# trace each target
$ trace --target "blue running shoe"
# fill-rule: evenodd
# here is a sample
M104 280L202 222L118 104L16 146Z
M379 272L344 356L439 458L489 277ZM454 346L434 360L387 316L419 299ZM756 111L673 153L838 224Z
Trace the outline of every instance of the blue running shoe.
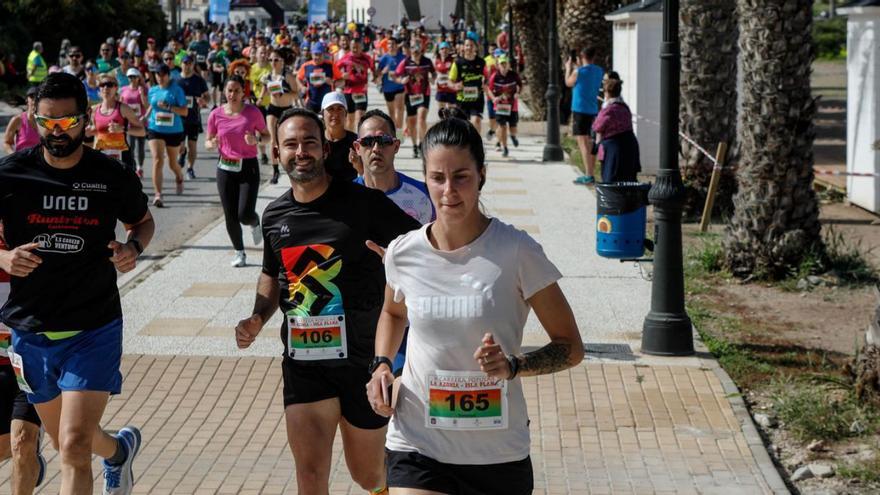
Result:
M131 426L127 426L119 430L116 437L127 453L126 459L122 464L116 465L103 461L105 482L103 492L104 495L130 495L134 482L134 477L132 468L133 460L137 456L141 442L141 432L136 428Z
M593 176L589 176L583 175L574 180L574 184L583 185L588 185L593 184L595 183L595 179Z

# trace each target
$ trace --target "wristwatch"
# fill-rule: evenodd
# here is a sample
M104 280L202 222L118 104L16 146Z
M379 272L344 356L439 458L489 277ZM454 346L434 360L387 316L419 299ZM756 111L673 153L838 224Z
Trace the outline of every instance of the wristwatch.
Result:
M518 373L520 364L516 356L510 353L507 357L511 372L511 376L507 379L511 379L515 378Z
M380 365L385 364L390 368L388 369L393 369L393 362L388 357L382 356L377 356L373 358L373 359L368 369L369 374L373 374Z
M143 248L141 244L136 238L131 238L128 242L132 244L135 248L138 254L138 255L142 254L144 249Z

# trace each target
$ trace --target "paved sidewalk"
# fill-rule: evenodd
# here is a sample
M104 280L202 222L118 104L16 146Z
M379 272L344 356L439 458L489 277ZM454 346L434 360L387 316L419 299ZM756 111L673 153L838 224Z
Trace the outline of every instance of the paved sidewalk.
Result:
M595 253L595 198L591 190L571 184L576 171L566 164L541 164L541 140L525 137L507 160L490 148L487 183L482 200L489 213L534 235L564 275L562 286L574 310L590 354L583 364L560 374L523 379L531 420L533 460L537 494L638 493L787 493L731 381L707 354L681 359L652 358L639 354L640 329L650 301L650 284L637 266L599 258ZM187 243L176 255L150 267L124 287L125 322L124 394L112 399L105 416L107 428L115 429L129 423L141 426L146 444L135 465L137 494L296 493L293 462L287 446L281 401L279 317L270 322L253 347L243 353L234 346L233 324L250 314L262 251L248 242L248 268L229 268L232 253L223 224L218 222ZM362 493L350 480L338 443L334 449L331 493ZM58 493L58 458L50 447L43 447L49 461L47 484L40 493ZM399 153L398 168L421 179L421 163L408 157L412 146L407 141ZM533 316L527 325L526 346L540 346L548 340ZM260 210L289 186L264 187L258 205ZM9 463L0 465L0 492L8 492ZM96 479L100 480L100 467L95 461ZM375 93L370 101L383 101Z

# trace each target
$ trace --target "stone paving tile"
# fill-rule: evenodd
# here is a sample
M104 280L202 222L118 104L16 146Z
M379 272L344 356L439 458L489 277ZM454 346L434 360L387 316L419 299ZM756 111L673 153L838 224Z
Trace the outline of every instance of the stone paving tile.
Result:
M537 494L668 493L767 493L771 491L751 453L713 371L699 368L587 363L560 374L523 379L531 420L532 452ZM293 461L288 449L281 400L280 359L246 357L236 358L128 355L123 358L124 392L111 400L105 414L106 426L113 430L130 423L141 427L145 441L135 465L137 494L284 494L296 493ZM341 454L341 441L337 438L333 450L331 493L352 494L362 492L353 484ZM60 484L58 455L47 445L43 452L49 462L47 482L37 493L57 493ZM0 464L0 493L9 493L9 462ZM100 493L100 463L92 463L96 478L96 493Z

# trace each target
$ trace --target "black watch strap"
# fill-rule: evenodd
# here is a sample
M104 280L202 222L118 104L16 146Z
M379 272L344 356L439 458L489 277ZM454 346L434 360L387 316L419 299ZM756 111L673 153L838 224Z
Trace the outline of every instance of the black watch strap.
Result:
M385 364L391 369L393 369L393 362L388 357L382 356L376 356L371 363L368 370L371 376L380 365Z
M128 242L132 244L135 248L138 254L142 254L144 249L143 248L141 244L136 238L131 238Z

